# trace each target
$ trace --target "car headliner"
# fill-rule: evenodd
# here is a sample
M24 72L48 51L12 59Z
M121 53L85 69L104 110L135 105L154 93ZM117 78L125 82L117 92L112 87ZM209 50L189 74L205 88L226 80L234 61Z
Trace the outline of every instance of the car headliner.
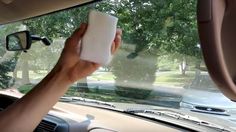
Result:
M34 0L0 0L0 25L7 23L13 22L25 19L42 15L57 11L72 7L82 5L93 2L97 1L99 0L42 0L38 1Z

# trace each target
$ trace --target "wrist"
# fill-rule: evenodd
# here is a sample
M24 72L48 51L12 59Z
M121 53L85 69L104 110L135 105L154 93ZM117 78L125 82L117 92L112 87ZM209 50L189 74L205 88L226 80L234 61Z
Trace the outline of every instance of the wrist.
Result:
M57 81L61 84L59 85L68 85L68 86L72 84L73 82L68 75L69 70L66 69L61 66L55 66L57 67L53 67L55 68L50 72L46 78L48 77L49 78L53 77L54 78L58 78L56 79L60 81Z

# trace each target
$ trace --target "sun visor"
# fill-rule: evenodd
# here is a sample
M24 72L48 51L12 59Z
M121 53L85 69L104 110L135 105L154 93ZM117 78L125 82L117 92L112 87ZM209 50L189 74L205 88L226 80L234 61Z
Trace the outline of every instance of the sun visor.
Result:
M197 14L198 18L198 27L201 46L206 65L208 69L209 73L214 81L218 86L222 93L232 100L236 102L236 84L235 86L236 80L236 25L235 27L236 19L236 0L198 0Z
M3 24L12 22L29 18L33 17L38 16L56 11L72 7L81 5L92 2L99 1L97 0L39 0L41 1L33 0L0 0L0 25Z

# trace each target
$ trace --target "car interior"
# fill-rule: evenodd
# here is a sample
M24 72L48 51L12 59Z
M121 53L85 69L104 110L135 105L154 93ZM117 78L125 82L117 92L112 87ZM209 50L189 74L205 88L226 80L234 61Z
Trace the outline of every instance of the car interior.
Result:
M113 57L112 65L98 69L95 73L86 78L87 83L79 82L73 85L48 113L34 130L36 132L73 132L80 131L99 132L166 131L175 131L230 132L236 131L236 67L235 54L236 47L235 43L236 1L232 0L179 0L175 1L167 0L93 0L43 0L39 1L25 0L0 0L0 47L0 71L10 68L7 75L0 75L0 110L2 111L26 94L28 89L34 86L50 71L55 64L63 48L65 40L80 23L86 21L88 11L94 9L117 16L119 20L118 27L123 29L123 43L118 55ZM22 45L15 47L7 44L12 39L10 35L15 35L17 39L25 39L21 42L17 41L13 43L32 43L32 46ZM196 67L198 63L206 67L207 71L201 71ZM25 65L27 63L28 73L23 74ZM8 79L7 86L3 83L8 76L13 79ZM200 92L186 91L190 89L200 90ZM24 76L30 76L25 84ZM193 58L195 51L200 55ZM5 59L10 56L15 59ZM81 19L77 23L74 19ZM20 33L27 36L20 37ZM187 34L194 32L192 36ZM11 48L17 48L11 52ZM191 49L190 53L185 49ZM174 48L180 51L175 52ZM2 63L7 60L9 63ZM191 37L195 39L187 40ZM189 13L193 16L188 17ZM3 64L7 67L1 66Z

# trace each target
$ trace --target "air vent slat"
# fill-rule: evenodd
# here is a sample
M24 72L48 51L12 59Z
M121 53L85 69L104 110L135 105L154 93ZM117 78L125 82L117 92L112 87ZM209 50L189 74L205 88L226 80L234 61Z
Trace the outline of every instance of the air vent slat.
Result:
M35 132L43 132L41 131L46 132L54 132L56 130L57 126L57 124L44 120L42 120L35 130Z

